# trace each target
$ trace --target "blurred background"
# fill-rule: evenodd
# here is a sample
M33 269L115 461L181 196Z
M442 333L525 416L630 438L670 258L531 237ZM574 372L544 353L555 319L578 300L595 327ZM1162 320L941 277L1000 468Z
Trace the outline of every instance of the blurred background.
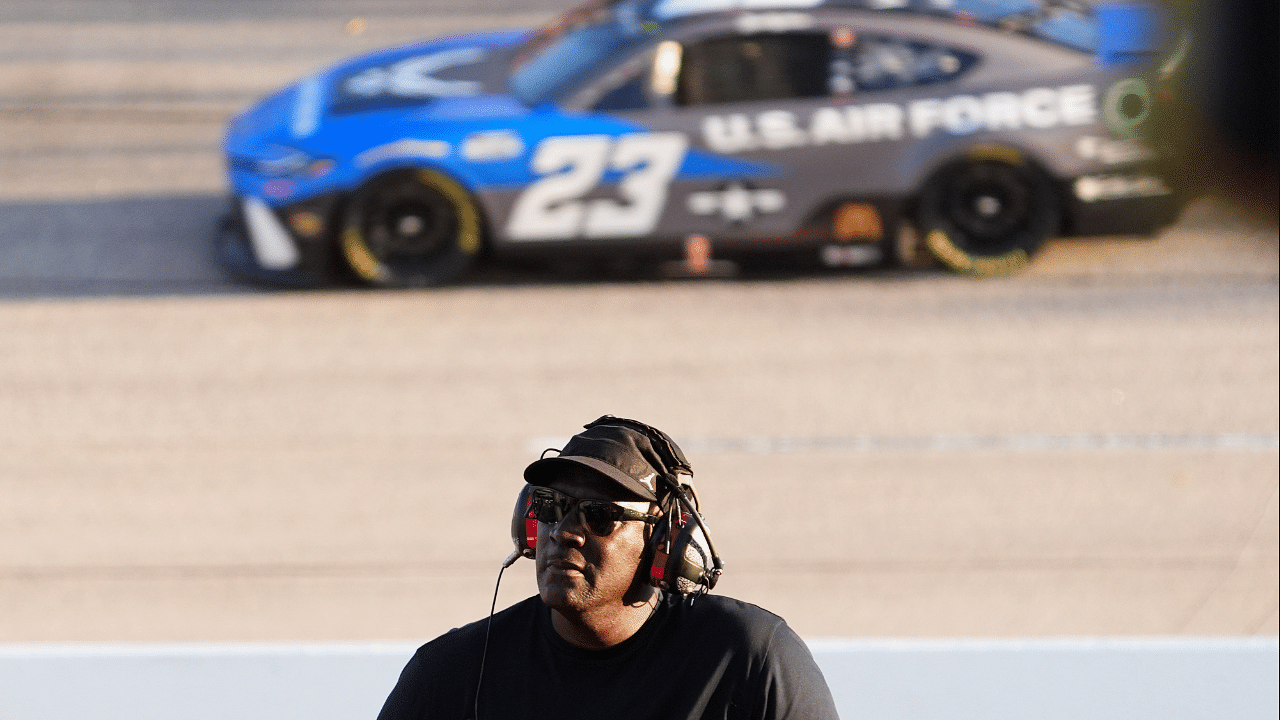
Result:
M271 89L355 53L441 34L536 24L564 7L555 0L7 0L0 9L0 643L423 641L488 612L523 466L604 412L638 418L670 432L689 454L727 572L717 590L781 613L804 638L1147 636L1276 636L1278 379L1275 2L1219 0L1173 6L1202 39L1177 88L1178 112L1157 119L1182 151L1176 168L1203 190L1179 223L1155 237L1054 240L1024 274L979 282L932 271L869 270L747 280L655 281L500 275L424 292L270 291L232 281L213 264L210 242L227 197L218 146L226 119ZM519 562L502 579L499 608L534 593L530 562Z
M1193 42L1188 62L1167 91L1177 98L1157 120L1163 133L1177 150L1172 171L1192 180L1204 192L1222 195L1275 223L1276 214L1278 146L1280 142L1280 87L1277 83L1280 61L1277 52L1277 33L1269 31L1280 26L1277 4L1260 0L1170 0L1166 5L1176 25L1184 29Z

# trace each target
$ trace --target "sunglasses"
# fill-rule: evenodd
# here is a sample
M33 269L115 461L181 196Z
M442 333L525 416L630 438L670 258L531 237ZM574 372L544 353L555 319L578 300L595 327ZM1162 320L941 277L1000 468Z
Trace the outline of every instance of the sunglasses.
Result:
M649 525L658 522L659 517L623 507L607 501L574 498L547 487L535 487L530 494L530 504L526 515L527 519L535 519L539 522L554 525L558 523L565 517L576 511L580 524L594 536L603 537L610 535L617 528L617 523L624 520L642 521Z

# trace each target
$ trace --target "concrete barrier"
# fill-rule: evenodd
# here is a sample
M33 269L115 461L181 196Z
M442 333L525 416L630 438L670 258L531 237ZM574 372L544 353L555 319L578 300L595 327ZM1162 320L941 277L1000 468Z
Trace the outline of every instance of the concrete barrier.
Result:
M957 640L815 641L809 643L833 690L842 718L891 720L1275 720L1279 707L1277 699L1280 646L1274 638Z
M848 720L1223 720L1273 720L1277 717L1280 644L1273 638L955 640L814 640L809 643L833 690L842 717ZM0 645L0 720L279 720L284 717L317 720L373 719L416 643L250 645Z

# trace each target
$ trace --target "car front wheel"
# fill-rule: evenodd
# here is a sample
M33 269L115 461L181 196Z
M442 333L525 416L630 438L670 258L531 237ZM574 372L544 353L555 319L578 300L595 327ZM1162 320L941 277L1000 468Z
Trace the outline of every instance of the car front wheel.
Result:
M458 277L473 263L481 247L481 221L476 205L467 192L453 180L438 172L420 169L389 174L371 181L357 192L349 205L341 236L342 254L356 275L368 284L390 287L419 287L440 285Z
M1059 218L1056 200L1049 182L1043 174L1027 163L1008 159L971 158L946 166L926 184L917 204L917 221L926 246L943 263L957 272L985 276L1009 274L1025 267L1047 239L1059 229Z

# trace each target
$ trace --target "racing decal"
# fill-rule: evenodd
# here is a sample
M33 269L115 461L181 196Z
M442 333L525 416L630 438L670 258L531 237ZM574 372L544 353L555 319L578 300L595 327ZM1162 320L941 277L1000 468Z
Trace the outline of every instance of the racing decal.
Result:
M743 34L772 33L781 33L808 29L814 26L814 21L811 15L805 13L791 12L772 12L770 13L744 13L735 19L736 28Z
M272 210L261 199L249 197L242 201L242 208L247 226L250 245L258 264L270 270L282 270L291 268L297 265L301 257L300 251Z
M307 210L297 210L289 215L287 219L290 228L297 234L305 238L313 239L319 237L325 228L325 222L322 216L315 212Z
M1079 177L1074 184L1074 192L1079 199L1086 202L1127 198L1156 197L1170 194L1172 192L1159 177L1143 174L1132 174L1130 175L1096 175Z
M356 155L354 159L355 165L360 168L365 168L389 160L408 158L428 158L437 159L447 157L451 151L449 143L437 140L422 140L407 138L371 148Z
M460 148L462 157L473 162L482 162L506 160L518 157L523 154L525 147L523 140L518 134L510 130L496 130L471 133L464 138Z
M666 20L687 15L738 9L749 7L753 4L750 0L745 1L741 0L660 0L650 11L657 20ZM766 4L775 7L786 7L805 8L814 7L821 4L822 0L774 0ZM872 0L872 2L883 2L886 0ZM759 5L764 3L753 3Z
M319 125L322 112L322 87L319 77L311 77L299 84L290 125L290 130L293 138L299 139L308 137L314 133Z
M275 178L266 182L264 186L264 191L266 195L274 199L283 199L292 195L295 189L295 185L292 181L285 179Z
M721 190L697 192L690 194L686 199L686 207L692 213L698 215L708 215L719 214L727 221L736 223L749 220L757 213L772 213L780 211L786 206L786 196L782 191L775 189L750 189L738 183L733 183Z
M423 99L431 97L476 95L482 91L481 83L470 80L444 80L434 77L434 73L447 68L477 63L485 57L485 49L476 47L466 47L446 50L401 60L386 65L367 68L348 77L340 83L340 92L346 103L356 100L393 99Z
M743 114L724 116L707 116L702 125L704 143L716 152L730 153L762 149L773 150L830 143L848 143L902 138L902 111L897 105L879 104L869 106L837 108L821 108L811 116L807 127L803 127L796 113L783 110L767 111L756 116L754 120Z
M862 244L850 245L833 244L823 246L820 252L820 257L823 264L829 267L854 267L871 265L881 262L884 256L884 250L877 245Z
M1149 87L1143 79L1131 78L1116 83L1107 90L1103 103L1103 115L1108 127L1122 137L1132 137L1134 129L1146 120L1151 110L1151 99Z
M1110 140L1094 136L1082 136L1076 142L1075 149L1078 156L1084 159L1097 161L1107 164L1120 164L1147 160L1155 157L1155 153L1149 148L1133 140Z
M994 92L979 96L963 95L942 99L920 99L907 104L881 103L820 108L803 120L797 113L785 110L769 110L755 115L737 114L705 117L702 127L703 142L713 151L729 153L757 150L775 150L835 143L842 144L902 139L906 137L923 138L939 130L955 135L967 135L983 131L1041 129L1092 124L1097 116L1095 88L1091 85L1072 85L1056 88L1034 88L1021 92Z
M687 148L687 139L681 133L634 133L615 137L606 135L555 136L542 140L535 149L529 166L538 179L517 198L505 229L511 240L545 240L581 237L598 238L643 236L655 228L665 206L669 185L682 164ZM604 180L606 172L622 174L616 186L620 201L609 198L583 199Z
M880 215L873 204L866 203L843 203L835 214L832 227L833 234L837 239L845 241L872 241L879 240L884 236L883 225Z

